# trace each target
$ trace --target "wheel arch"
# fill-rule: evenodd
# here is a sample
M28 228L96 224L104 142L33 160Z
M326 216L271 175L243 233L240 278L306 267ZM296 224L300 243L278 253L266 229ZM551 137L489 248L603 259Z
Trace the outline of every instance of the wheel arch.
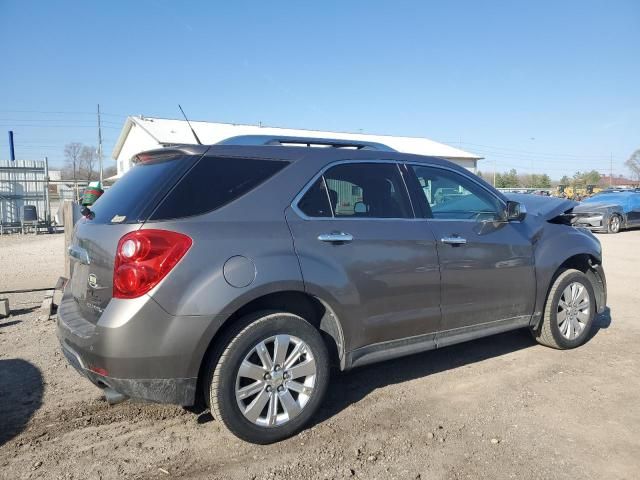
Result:
M567 257L556 266L546 283L546 288L543 289L537 297L535 312L533 317L531 326L535 330L539 329L542 319L542 315L548 296L553 284L561 273L569 269L574 269L580 271L585 274L590 281L596 297L596 313L602 313L606 305L606 280L602 266L601 256L591 253L575 253Z
M293 290L275 291L260 295L246 302L226 317L209 340L207 347L198 362L198 383L196 398L203 398L204 377L212 355L214 363L218 361L214 358L219 355L224 347L233 335L237 326L237 320L249 314L261 311L283 311L297 315L308 321L319 330L329 352L331 362L339 365L343 370L345 359L345 346L344 335L341 323L335 312L326 301L301 290Z

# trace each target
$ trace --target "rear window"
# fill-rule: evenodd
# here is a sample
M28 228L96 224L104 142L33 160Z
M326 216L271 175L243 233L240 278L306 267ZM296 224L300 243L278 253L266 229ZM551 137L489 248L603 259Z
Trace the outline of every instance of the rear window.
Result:
M95 214L92 223L132 223L144 221L175 183L197 160L200 156L176 155L165 155L143 163L139 163L120 179L100 197L91 209Z
M220 208L250 191L271 177L286 166L288 162L276 160L237 158L228 158L204 156L171 191L149 218L151 220L164 220L202 214Z

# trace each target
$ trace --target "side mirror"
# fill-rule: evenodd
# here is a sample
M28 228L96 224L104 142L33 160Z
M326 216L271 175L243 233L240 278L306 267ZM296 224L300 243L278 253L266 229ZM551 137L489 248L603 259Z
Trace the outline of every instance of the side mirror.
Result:
M507 222L516 221L523 221L526 216L526 207L522 204L518 202L512 201L508 201L507 204L505 213Z
M368 207L365 203L361 202L356 202L354 205L354 213L359 214L365 214L369 211Z

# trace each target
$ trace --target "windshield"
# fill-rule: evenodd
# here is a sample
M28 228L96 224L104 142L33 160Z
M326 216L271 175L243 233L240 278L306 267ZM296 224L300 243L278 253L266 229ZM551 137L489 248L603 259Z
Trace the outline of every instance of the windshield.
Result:
M159 201L193 163L199 157L184 155L177 155L169 157L165 157L160 160L153 160L137 164L101 196L90 209L95 215L91 223L135 223L145 220L157 205Z

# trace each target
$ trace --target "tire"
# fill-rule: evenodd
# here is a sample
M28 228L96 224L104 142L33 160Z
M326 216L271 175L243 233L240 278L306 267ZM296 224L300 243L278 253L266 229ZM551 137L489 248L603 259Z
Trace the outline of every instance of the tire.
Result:
M279 441L294 435L306 425L322 403L329 381L329 356L323 340L318 330L302 318L291 313L270 311L257 313L240 319L237 333L231 335L214 367L209 367L208 395L212 415L234 435L248 442L259 444L267 444ZM248 376L241 375L240 370L242 364L243 370Z
M622 219L619 215L615 214L612 214L609 218L609 220L607 226L607 233L611 234L615 234L620 232L622 225Z
M559 274L554 281L549 291L545 305L544 315L539 330L532 332L539 344L558 349L570 349L582 345L588 337L594 322L596 310L596 299L591 282L585 274L575 269L568 269ZM583 299L567 306L567 298L571 303L572 286L578 285L584 288L584 293L578 289L578 299L585 298L589 300L587 311Z

